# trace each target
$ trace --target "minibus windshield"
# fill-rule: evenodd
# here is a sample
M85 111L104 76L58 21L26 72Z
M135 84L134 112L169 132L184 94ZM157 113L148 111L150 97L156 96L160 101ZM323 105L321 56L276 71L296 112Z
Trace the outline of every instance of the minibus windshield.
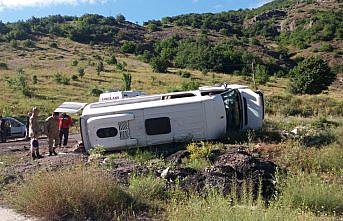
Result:
M241 115L240 100L240 96L238 91L236 90L230 90L221 94L224 104L226 112L227 126L227 131L234 130L240 130L241 126L241 119L242 113Z

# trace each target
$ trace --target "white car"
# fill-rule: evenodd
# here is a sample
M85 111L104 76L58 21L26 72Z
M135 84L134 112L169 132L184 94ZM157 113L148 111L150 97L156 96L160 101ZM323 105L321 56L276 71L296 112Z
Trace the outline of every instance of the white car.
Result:
M20 138L24 138L26 135L26 125L14 118L10 117L4 117L1 119L5 120L6 123L5 124L8 129L7 139Z

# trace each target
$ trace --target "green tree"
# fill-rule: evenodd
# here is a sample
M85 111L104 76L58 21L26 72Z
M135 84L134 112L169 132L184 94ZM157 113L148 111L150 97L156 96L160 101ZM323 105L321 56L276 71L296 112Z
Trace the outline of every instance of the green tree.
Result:
M294 93L317 94L322 92L322 91L327 89L330 84L336 79L336 73L332 72L330 68L325 61L319 58L315 57L311 57L306 59L297 65L291 72L292 76L291 83L291 92Z
M256 83L261 84L266 84L269 80L269 75L267 69L264 65L261 65L257 64L256 66L255 73L255 77Z
M125 22L126 19L124 15L120 14L119 13L116 17L116 21L120 23L121 22Z
M150 62L150 65L154 72L166 73L168 68L168 60L166 58L158 56L157 56L153 58L152 58Z
M120 49L122 51L120 52L127 53L134 53L136 49L136 44L132 41L124 41Z

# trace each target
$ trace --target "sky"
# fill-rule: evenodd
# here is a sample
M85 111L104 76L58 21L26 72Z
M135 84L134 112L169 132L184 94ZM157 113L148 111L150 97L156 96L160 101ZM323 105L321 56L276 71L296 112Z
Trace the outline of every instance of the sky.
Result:
M79 16L86 13L99 14L106 16L115 16L118 14L123 14L128 21L141 23L153 19L159 19L163 17L191 13L218 12L232 10L236 10L242 8L255 8L264 4L272 0L168 0L84 0L0 0L0 21L5 22L12 22L20 20L25 20L32 17L41 17L58 14L65 15Z

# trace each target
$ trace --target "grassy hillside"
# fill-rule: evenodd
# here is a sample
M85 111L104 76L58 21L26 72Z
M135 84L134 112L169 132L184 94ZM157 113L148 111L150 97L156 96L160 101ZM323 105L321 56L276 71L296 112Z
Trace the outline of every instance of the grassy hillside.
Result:
M217 14L191 14L164 18L160 21L150 21L141 26L125 21L124 16L106 17L95 15L85 15L80 17L62 16L51 16L44 18L33 18L23 22L0 24L0 46L1 110L4 115L23 115L34 105L40 106L46 115L63 101L96 101L98 90L122 89L122 72L130 72L133 77L132 88L150 93L173 91L203 85L207 85L219 82L241 83L251 85L252 63L265 67L267 75L272 76L272 80L265 86L259 86L268 91L282 94L286 91L288 71L304 57L319 56L326 60L338 75L338 80L327 95L331 99L342 96L334 90L341 91L342 65L342 4L338 1L323 2L318 1L284 1L278 0L265 5L257 9L249 10L230 11ZM18 69L23 69L29 90L25 92L19 83ZM154 73L148 62L168 67L168 73ZM107 61L114 55L119 62L119 66ZM101 62L106 69L97 75L97 67ZM78 75L81 68L85 73L84 78ZM284 79L275 77L287 77ZM180 71L185 68L189 70Z

